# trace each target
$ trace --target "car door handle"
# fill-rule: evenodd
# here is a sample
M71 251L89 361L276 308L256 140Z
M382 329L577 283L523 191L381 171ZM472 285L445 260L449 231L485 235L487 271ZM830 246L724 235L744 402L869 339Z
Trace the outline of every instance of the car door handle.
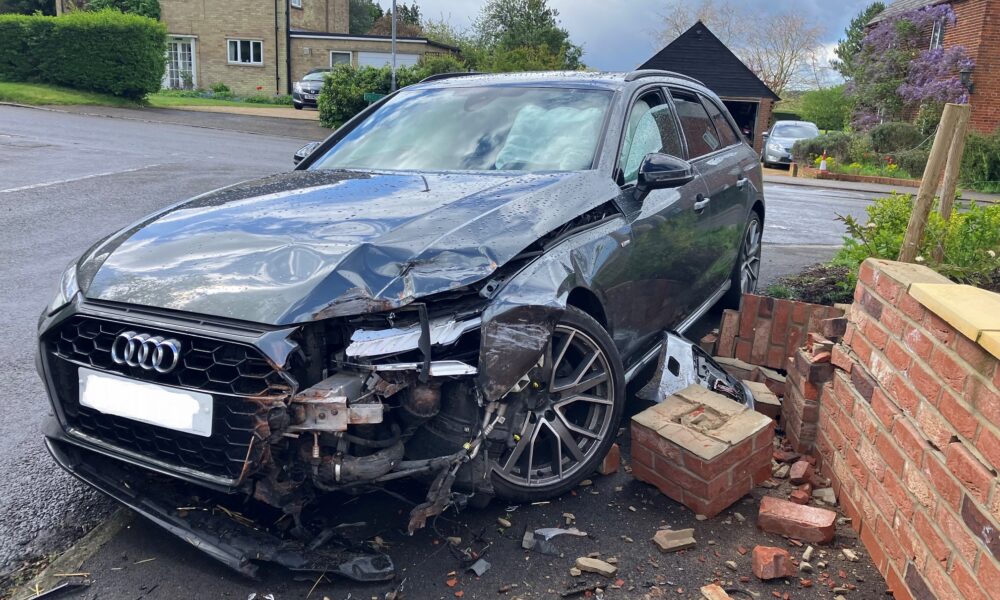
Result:
M748 183L749 179L745 177L741 177L737 179L736 184L737 187L741 189Z
M696 211L700 211L704 209L710 202L711 198L707 197L703 197L703 198L699 200L694 203L693 208Z

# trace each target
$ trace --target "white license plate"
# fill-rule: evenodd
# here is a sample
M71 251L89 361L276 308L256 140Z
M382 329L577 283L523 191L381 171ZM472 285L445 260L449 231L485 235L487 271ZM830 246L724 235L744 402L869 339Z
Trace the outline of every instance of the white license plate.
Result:
M315 95L317 94L304 94L303 97L307 100L315 100L317 96Z
M100 412L170 429L210 438L212 432L213 401L210 394L181 390L130 379L80 367L78 372L80 404Z

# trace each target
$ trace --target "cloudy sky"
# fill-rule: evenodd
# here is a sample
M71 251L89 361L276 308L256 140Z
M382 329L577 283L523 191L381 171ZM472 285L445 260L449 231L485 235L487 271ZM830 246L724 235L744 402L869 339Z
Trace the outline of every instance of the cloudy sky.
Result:
M593 69L618 71L631 69L643 62L659 49L656 39L660 28L657 17L663 12L667 3L663 0L550 0L549 5L559 10L561 23L570 33L573 40L585 48L584 62ZM758 13L773 14L788 11L799 11L815 23L822 25L825 31L824 40L831 49L851 19L872 0L739 0L741 4ZM437 19L442 17L459 27L468 26L477 14L481 4L481 0L416 0L426 18ZM392 0L379 0L385 8Z

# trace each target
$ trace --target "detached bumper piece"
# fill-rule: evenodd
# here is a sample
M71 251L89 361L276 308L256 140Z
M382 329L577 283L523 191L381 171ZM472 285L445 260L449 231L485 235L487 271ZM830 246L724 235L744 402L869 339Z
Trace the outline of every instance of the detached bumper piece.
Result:
M661 403L671 396L693 385L699 385L709 390L720 394L749 408L754 410L754 398L749 388L741 381L729 374L694 342L672 332L664 332L657 366L654 376L637 394L642 399Z
M243 575L256 579L260 562L273 563L294 571L335 574L360 582L373 582L391 580L395 573L391 558L384 554L329 546L313 547L297 540L286 540L255 527L253 523L215 506L191 506L191 498L182 491L183 484L174 484L147 472L131 468L117 461L89 451L54 437L46 437L46 446L58 464L79 479L117 500L166 530ZM86 460L81 459L86 451Z

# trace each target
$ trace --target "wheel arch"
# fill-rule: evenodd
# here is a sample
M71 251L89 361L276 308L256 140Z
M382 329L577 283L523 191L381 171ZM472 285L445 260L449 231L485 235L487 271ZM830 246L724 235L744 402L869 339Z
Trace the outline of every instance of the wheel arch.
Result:
M596 320L607 330L608 328L608 323L603 304L595 293L589 289L584 287L577 287L570 292L565 303L569 306L572 306L586 313Z

